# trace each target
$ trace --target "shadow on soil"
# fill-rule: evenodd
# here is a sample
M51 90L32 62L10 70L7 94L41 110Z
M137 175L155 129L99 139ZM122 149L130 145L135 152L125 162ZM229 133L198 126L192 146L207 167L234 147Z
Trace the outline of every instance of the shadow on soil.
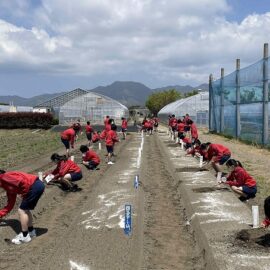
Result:
M221 192L227 191L231 191L228 188L224 187L202 187L200 188L196 188L192 189L193 192L198 193L205 193L219 191L223 191Z
M14 219L6 219L8 220L4 220L0 225L0 227L8 227L8 226L12 228L15 233L18 234L21 232L21 225L19 221L20 220ZM40 236L48 232L48 229L46 228L40 228L39 227L35 228L36 230L37 236Z
M180 145L176 143L168 143L167 146L170 147L176 147L174 148L179 147L180 149Z
M257 229L246 229L242 230L236 234L235 241L234 245L237 246L244 247L250 249L259 249L265 251L265 250L269 251L270 249L270 232L263 228L259 228Z
M176 167L175 172L197 172L204 171L208 171L207 169L203 169L196 167L186 167L182 168L177 168Z

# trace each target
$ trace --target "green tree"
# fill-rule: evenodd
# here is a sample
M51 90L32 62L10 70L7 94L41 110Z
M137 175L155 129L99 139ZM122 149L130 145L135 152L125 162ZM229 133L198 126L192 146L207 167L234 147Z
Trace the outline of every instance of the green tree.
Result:
M194 90L192 91L184 94L184 96L185 98L195 95L199 93L198 90Z
M162 108L168 104L173 102L177 100L182 98L182 97L181 93L180 93L174 89L169 89L171 90L166 90L161 92L157 92L150 95L147 100L145 104L152 114L157 115L157 114Z

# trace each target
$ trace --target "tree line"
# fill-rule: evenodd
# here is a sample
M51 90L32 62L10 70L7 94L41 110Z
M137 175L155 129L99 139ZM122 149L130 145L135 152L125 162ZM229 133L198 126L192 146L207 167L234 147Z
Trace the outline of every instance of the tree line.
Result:
M162 108L168 104L180 99L185 98L198 94L198 90L194 90L191 92L185 93L183 94L179 92L175 89L171 89L169 90L162 91L160 92L156 92L150 95L146 101L145 106L149 109L152 114L157 115L157 114Z

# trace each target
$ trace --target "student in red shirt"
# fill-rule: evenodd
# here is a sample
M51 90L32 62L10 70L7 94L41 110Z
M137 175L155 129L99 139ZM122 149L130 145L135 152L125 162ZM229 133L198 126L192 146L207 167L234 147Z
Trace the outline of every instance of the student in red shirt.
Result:
M106 126L109 122L110 116L107 115L104 119L104 125L106 128Z
M85 127L86 136L88 140L88 145L90 146L92 141L92 137L93 129L90 124L90 121L87 121L87 125Z
M268 227L269 227L270 223L270 196L269 196L265 199L264 204L264 208L265 218L262 223L261 226L265 228Z
M127 135L127 131L128 123L126 119L126 118L123 117L121 118L122 122L121 129L122 127L123 140L125 140Z
M196 157L200 157L202 155L201 152L200 148L201 144L200 140L198 138L194 143L193 147L192 147L189 149L188 149L186 154L189 155L195 156Z
M213 144L209 142L205 144L201 144L201 149L202 151L206 151L207 159L208 163L210 163L216 172L216 173L221 172L221 165L222 165L230 158L231 154L230 150L224 146L219 144ZM207 163L204 167L208 166L209 165Z
M153 120L154 132L157 132L158 131L159 119L157 117L153 117Z
M82 152L82 157L83 161L82 162L88 169L93 170L97 169L97 167L100 163L100 159L98 155L92 150L90 149L85 145L81 145L80 148L81 154Z
M114 164L111 160L111 159L113 155L114 150L114 146L115 142L119 142L116 132L117 128L118 127L114 124L111 125L111 130L110 130L107 132L106 133L105 141L108 155L108 164Z
M51 160L58 165L57 166L50 174L54 176L53 180L60 183L63 189L63 190L72 191L78 191L78 186L72 182L77 181L81 179L82 179L82 173L80 167L74 162L70 160L64 155L59 155L55 153L51 155Z
M16 198L18 194L22 196L22 201L19 207L18 212L22 231L15 238L11 240L12 243L17 244L25 243L30 242L32 238L36 236L36 232L33 226L33 219L31 211L36 207L37 203L42 195L44 191L45 187L43 182L35 175L30 174L18 171L14 171L6 172L0 169L0 187L6 191L8 202L6 206L0 210L0 218L4 217L12 210L16 202Z
M230 186L234 192L241 196L238 198L242 201L245 201L250 198L254 198L256 194L257 191L256 182L254 178L250 176L242 166L240 162L233 159L229 159L226 164L227 167L230 173L226 180L226 182L221 182L219 183L224 183Z
M75 127L74 127L66 130L61 133L61 140L64 145L66 149L66 153L68 157L70 154L70 147L73 148L74 148L74 145L76 133L74 132L78 129Z
M192 141L183 134L178 137L183 141L185 150L187 150L192 147Z
M99 141L100 139L100 131L93 131L92 139L92 143L95 143Z
M198 131L196 126L194 122L193 122L190 118L187 122L190 127L192 142L196 141L198 138Z
M177 122L177 129L178 133L178 137L179 139L182 134L183 136L184 131L184 124L181 119L178 119Z

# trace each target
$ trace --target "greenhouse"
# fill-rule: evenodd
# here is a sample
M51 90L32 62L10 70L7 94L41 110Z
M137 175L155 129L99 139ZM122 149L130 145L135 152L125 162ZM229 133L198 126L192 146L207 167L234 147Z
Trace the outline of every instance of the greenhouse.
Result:
M40 104L36 107L40 108L45 107L54 113L55 117L59 119L59 124L65 125L75 121L79 119L83 122L90 120L93 125L98 124L103 124L104 117L107 115L114 119L117 124L121 123L121 117L128 117L129 115L128 108L115 100L97 93L87 91L79 89L80 91L77 89L70 92Z
M187 98L181 99L169 104L164 107L159 111L158 116L162 122L167 122L168 118L168 116L174 114L177 118L182 117L186 114L189 114L192 120L199 126L208 126L208 122L209 100L209 93L207 92L199 92L198 94Z

